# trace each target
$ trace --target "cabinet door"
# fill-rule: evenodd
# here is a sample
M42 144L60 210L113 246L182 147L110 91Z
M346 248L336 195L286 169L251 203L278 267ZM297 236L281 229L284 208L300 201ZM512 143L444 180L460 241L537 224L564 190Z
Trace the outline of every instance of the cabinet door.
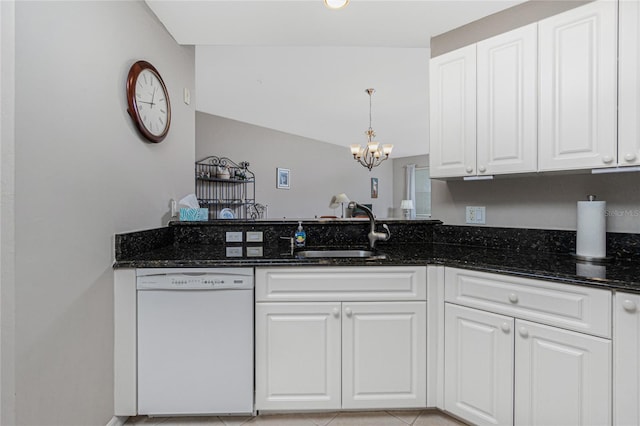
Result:
M430 66L430 173L431 178L475 175L476 153L476 45L474 44L431 59Z
M617 67L617 1L599 0L546 19L539 22L540 115L539 120L539 170L543 171L593 168L615 166L617 155Z
M476 425L513 425L513 380L514 358L513 318L446 303L445 308L445 394L444 409Z
M619 17L619 98L619 128L618 151L618 161L621 166L640 164L640 0L626 0L619 3L620 12Z
M484 175L537 171L537 25L535 23L477 43L477 174Z
M521 320L516 320L515 397L515 423L519 425L611 425L611 341L606 339L537 324Z
M341 363L340 320L340 303L257 303L256 310L256 409L283 409L287 410L324 409L339 409L341 401L340 380Z
M634 294L617 293L615 297L614 312L614 336L613 340L614 350L614 425L640 425L640 299L640 295Z
M342 381L343 386L342 405L345 409L359 408L426 408L426 302L345 302L343 304L342 341L343 350Z

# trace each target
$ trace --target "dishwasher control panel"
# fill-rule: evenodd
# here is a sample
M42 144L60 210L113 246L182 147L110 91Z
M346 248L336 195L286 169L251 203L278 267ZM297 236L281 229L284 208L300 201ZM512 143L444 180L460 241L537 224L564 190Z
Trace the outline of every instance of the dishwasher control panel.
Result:
M244 289L253 288L253 270L241 268L237 272L233 270L208 271L204 272L198 271L184 271L176 270L164 272L154 271L157 273L142 274L138 274L137 279L137 290L193 290L208 289L212 290L223 289Z

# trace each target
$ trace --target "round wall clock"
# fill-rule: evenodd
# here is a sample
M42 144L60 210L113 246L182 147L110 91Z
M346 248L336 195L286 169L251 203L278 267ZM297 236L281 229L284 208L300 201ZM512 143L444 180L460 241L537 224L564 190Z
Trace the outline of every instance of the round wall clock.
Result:
M171 111L168 93L162 78L156 68L148 62L140 60L134 63L129 70L126 89L128 105L128 112L142 136L154 143L161 142L167 135L171 120Z

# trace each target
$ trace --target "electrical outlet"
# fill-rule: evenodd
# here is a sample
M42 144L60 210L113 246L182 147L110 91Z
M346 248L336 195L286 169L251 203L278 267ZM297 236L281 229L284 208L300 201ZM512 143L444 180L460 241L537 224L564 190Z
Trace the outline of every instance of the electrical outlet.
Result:
M242 242L243 240L243 234L240 230L239 232L226 232L226 242Z
M483 206L466 206L466 224L486 224L486 208Z
M242 257L243 249L242 247L226 247L226 257Z
M263 232L261 231L248 231L247 230L246 235L247 242L263 242Z

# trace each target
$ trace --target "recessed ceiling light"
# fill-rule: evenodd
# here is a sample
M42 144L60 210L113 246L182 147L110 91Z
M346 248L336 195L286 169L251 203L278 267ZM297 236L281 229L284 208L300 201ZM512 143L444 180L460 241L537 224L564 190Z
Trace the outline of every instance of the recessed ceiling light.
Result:
M324 4L330 9L339 9L343 8L347 6L349 2L349 0L324 0Z

